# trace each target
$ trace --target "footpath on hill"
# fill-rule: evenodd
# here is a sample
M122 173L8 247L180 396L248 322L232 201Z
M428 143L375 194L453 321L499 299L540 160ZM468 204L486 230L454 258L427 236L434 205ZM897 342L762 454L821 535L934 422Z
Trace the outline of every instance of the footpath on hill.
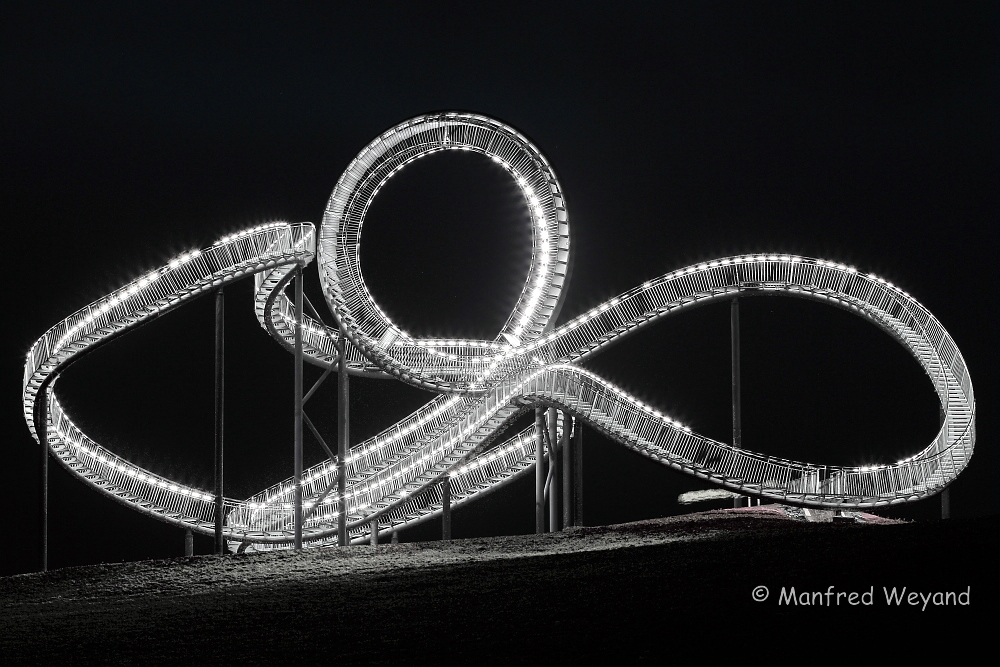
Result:
M190 558L103 565L0 578L0 654L6 663L51 664L53 660L106 664L146 664L215 659L251 664L291 657L335 660L339 663L435 662L436 658L473 658L488 664L530 663L545 655L564 657L602 655L659 661L665 634L687 624L730 618L781 618L787 623L877 622L884 626L963 621L996 608L998 588L987 572L998 544L1000 517L927 523L892 522L861 514L853 524L806 520L794 510L771 506L712 512L537 535ZM917 605L905 597L917 591Z

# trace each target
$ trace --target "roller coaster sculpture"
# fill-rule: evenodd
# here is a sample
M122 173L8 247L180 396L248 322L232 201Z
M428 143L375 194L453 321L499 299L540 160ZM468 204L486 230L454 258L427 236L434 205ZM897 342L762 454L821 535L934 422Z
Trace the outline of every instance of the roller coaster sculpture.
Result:
M811 508L870 508L914 501L940 492L968 465L975 443L975 400L964 358L945 329L916 299L888 281L837 262L783 254L747 254L713 260L675 270L638 286L557 327L552 326L565 285L570 239L564 195L548 161L522 134L492 118L464 113L439 113L412 118L383 133L361 151L340 178L327 204L318 236L311 223L272 223L222 238L206 249L188 252L70 315L39 338L28 353L23 375L23 410L30 432L73 474L102 493L156 518L206 535L215 532L214 496L137 466L92 440L75 425L54 394L55 379L66 366L85 352L202 294L253 274L256 314L261 325L284 347L293 351L297 318L301 316L303 352L308 363L336 371L339 330L346 330L349 374L395 379L439 393L435 399L393 426L352 448L345 464L347 529L352 542L367 540L375 525L382 533L421 521L442 512L441 479L448 475L453 503L465 503L535 467L535 425L501 442L497 436L520 415L538 405L558 408L624 446L665 465L740 494ZM935 439L917 453L890 465L842 467L779 459L706 438L578 365L620 336L696 305L740 295L789 295L828 303L871 321L907 348L928 375L941 404L943 420ZM422 157L443 150L473 151L494 160L518 184L530 212L533 242L530 268L515 309L493 341L415 338L392 322L370 295L360 271L359 244L366 212L382 186L404 166ZM243 500L225 499L225 535L233 548L287 548L293 540L294 477ZM331 459L303 471L304 539L308 547L337 543L337 462ZM320 281L337 327L298 312L284 291L296 270L317 258Z

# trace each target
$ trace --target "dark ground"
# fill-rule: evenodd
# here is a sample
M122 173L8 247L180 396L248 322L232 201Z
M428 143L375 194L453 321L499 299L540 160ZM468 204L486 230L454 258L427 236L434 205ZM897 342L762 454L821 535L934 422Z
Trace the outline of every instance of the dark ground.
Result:
M1000 516L921 523L850 524L811 523L758 509L710 512L545 535L476 539L236 556L185 558L73 568L0 579L0 662L50 664L57 661L122 664L223 661L239 664L271 663L286 656L339 664L375 662L436 663L466 658L489 664L532 663L548 653L562 661L594 656L661 662L680 644L716 657L733 637L752 632L785 661L788 642L808 639L816 652L862 635L891 639L898 630L919 643L923 632L972 635L996 612L998 586L986 572L998 545ZM846 599L816 606L780 604L780 591L794 586L796 591L873 592L871 606L850 606ZM969 605L889 604L882 587L910 592L969 592ZM767 601L753 602L751 591L762 584L771 590ZM733 644L732 651L751 651L750 646Z

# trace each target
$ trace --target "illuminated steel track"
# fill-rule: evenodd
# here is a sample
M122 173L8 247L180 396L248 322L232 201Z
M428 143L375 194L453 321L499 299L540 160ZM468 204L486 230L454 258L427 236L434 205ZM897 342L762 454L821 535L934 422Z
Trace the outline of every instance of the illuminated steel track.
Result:
M745 495L809 507L864 508L910 502L941 492L968 464L975 444L975 403L972 383L960 351L940 323L913 297L887 281L839 263L784 254L739 255L692 265L646 282L557 327L552 326L559 312L569 261L569 226L563 194L550 166L529 140L497 120L471 114L443 113L413 118L380 135L355 158L336 184L318 234L312 224L272 223L229 236L203 250L187 253L58 322L31 347L24 370L23 409L30 430L66 468L96 489L142 512L201 533L214 533L215 509L213 494L175 482L131 463L92 440L71 421L53 392L58 375L82 354L206 292L253 274L257 319L280 344L293 351L297 316L284 290L296 268L316 261L328 306L348 335L348 373L394 379L439 392L434 400L386 430L352 448L346 461L348 530L352 541L366 540L376 524L382 532L417 523L441 513L441 479L448 475L454 504L471 501L535 467L535 426L502 441L497 436L534 405L559 408L619 443L669 467ZM907 458L889 465L841 467L780 459L708 439L576 364L615 340L657 320L703 303L753 295L788 295L827 303L865 318L901 343L928 374L942 407L942 427L934 439ZM361 274L358 248L368 207L389 178L412 161L441 150L475 151L490 158L518 184L530 212L533 238L531 264L516 307L493 341L415 338L396 325L373 300ZM288 479L244 500L225 499L225 534L233 548L287 548L294 539L294 480ZM337 543L337 461L330 459L303 472L304 538L311 546ZM301 313L304 358L312 364L336 371L338 328Z

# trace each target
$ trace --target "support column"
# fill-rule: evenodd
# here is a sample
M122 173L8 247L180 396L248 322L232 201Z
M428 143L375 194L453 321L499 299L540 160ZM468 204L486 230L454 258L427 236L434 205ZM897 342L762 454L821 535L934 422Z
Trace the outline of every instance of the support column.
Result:
M443 479L442 483L442 540L447 541L451 541L451 498L450 477L446 475Z
M341 320L339 329L338 346L338 437L337 462L338 484L337 490L338 496L338 546L348 546L347 523L346 490L346 461L348 454L349 430L349 378L347 370L347 355L348 345L345 326Z
M536 534L545 533L545 517L544 494L545 479L544 430L546 428L543 408L535 408L536 425L536 436L535 457L536 461L535 480L535 504Z
M224 440L224 318L225 311L224 292L221 287L215 291L215 448L215 553L222 556L225 552L225 540L223 534L224 518L225 520L223 462Z
M740 336L739 305L738 298L734 297L731 302L731 354L732 376L732 401L733 447L742 449L741 418L741 390L740 367ZM743 496L735 496L733 507L741 507L747 504Z
M46 573L48 560L48 477L49 450L47 441L48 421L48 388L44 386L35 399L40 403L37 412L38 418L35 423L36 432L41 446L41 546L41 571Z
M193 532L189 529L185 529L184 542L185 547L184 552L186 557L191 557L194 555L193 536Z
M583 512L583 449L582 445L583 427L582 419L576 418L574 425L574 434L573 432L574 443L572 448L574 460L573 466L574 490L574 525L582 527L584 525Z
M564 529L574 525L573 508L574 510L573 493L574 489L572 472L573 457L571 443L571 428L573 419L569 412L563 410L563 429L560 447L560 459L562 466L562 525Z
M298 550L302 549L303 513L302 509L303 499L302 479L303 467L303 342L302 337L303 315L303 289L302 266L298 265L295 270L294 287L295 312L294 337L294 501L294 548Z
M547 410L548 415L549 451L549 532L557 532L560 528L560 517L559 506L560 494L559 489L561 478L560 463L557 435L557 426L558 412L554 407Z
M373 520L370 524L370 542L372 546L378 546L379 542L379 528L377 520Z

